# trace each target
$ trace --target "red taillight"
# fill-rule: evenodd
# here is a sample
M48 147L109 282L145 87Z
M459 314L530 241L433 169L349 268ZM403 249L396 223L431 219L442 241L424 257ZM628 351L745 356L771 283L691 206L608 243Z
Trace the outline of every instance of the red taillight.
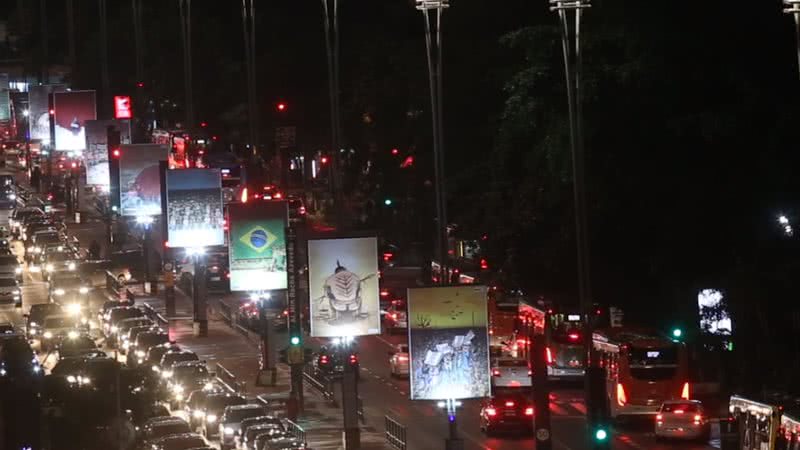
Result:
M677 409L672 412L675 414L683 414L685 410Z
M690 398L690 386L689 382L685 382L682 389L681 394L681 398L685 400L689 400Z
M274 195L275 200L276 199L281 199L282 197L282 193L279 192Z
M528 372L528 376L532 376L533 375L533 371L529 369Z
M241 197L241 201L242 203L246 203L248 199L248 190L246 187L242 189Z
M487 415L491 417L496 416L497 414L497 410L493 407L489 407L485 409Z
M577 333L569 333L568 336L569 340L573 341L577 341L580 337L581 336Z
M696 424L700 422L702 419L702 415L695 415L694 418L694 420Z
M390 293L389 292L385 290L381 290L380 292L380 296L382 297L386 297L389 296Z
M284 316L288 316L289 315L289 311L288 310L284 310L283 313Z
M349 363L352 365L354 365L358 363L358 360L357 355L353 354L352 353L349 357Z
M505 404L506 407L512 407L516 404L512 401L506 401Z
M231 278L231 274L229 273L230 272L226 273L226 278L230 279Z
M390 261L393 257L393 253L388 252L384 252L386 253L383 253L383 260L386 262Z
M656 417L656 421L660 422L663 421L663 416L661 414L657 414Z
M408 357L404 356L398 356L398 360L401 361L408 361Z
M501 374L499 370L500 369L493 369L492 371L492 375L495 376L500 376Z
M534 408L532 407L527 407L525 410L525 415L528 416L533 416L534 414Z
M327 364L328 362L328 357L324 355L320 357L319 363L322 364Z
M305 215L306 213L306 208L303 206L302 205L299 209L299 214L301 215Z
M397 319L397 315L396 313L392 313L391 315L392 319L396 320Z
M624 388L622 384L618 383L616 388L617 394L617 402L619 406L625 406L627 402L627 396Z
M480 262L480 269L483 270L488 270L489 268L488 261L485 259L481 259Z
M546 349L546 360L548 365L552 365L553 363L553 358L551 349L548 346Z

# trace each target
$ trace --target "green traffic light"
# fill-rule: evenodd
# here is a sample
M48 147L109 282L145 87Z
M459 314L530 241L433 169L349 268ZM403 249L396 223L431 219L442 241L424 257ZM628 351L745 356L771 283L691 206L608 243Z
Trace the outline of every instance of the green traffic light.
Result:
M606 430L601 428L595 431L595 436L596 440L601 441L607 440L608 434Z
M391 199L386 199L385 198L384 203L386 206L391 206L393 202Z
M292 336L290 340L290 343L293 345L299 345L300 343L300 337L298 336Z
M673 337L678 338L680 338L682 335L682 330L679 328L674 328L672 332Z

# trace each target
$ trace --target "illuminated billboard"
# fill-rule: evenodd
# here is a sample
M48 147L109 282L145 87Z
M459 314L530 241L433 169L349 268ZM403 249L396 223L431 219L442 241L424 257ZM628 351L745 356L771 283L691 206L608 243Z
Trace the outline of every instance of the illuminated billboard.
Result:
M159 161L167 161L169 149L166 145L148 144L128 144L121 146L120 159L120 198L121 214L125 216L149 216L160 215L162 211L161 198L161 185L159 167Z
M410 396L412 400L437 400L487 397L491 394L490 364L487 326L488 322L486 290L484 286L465 286L414 288L408 289L408 301L410 368Z
M170 247L184 247L215 246L224 245L224 218L221 189L221 175L219 169L184 169L166 171L167 200L168 240Z
M66 91L66 85L60 84L54 85L31 85L29 91L29 115L30 139L35 140L40 140L43 145L50 146L51 144L50 123L51 119L49 97L51 93Z
M11 120L11 102L9 86L9 75L6 73L0 73L0 121L7 121Z
M55 150L81 152L86 149L85 123L90 120L96 120L96 104L95 91L71 91L67 92L58 92L53 94L55 141Z
M380 334L380 314L378 280L377 238L373 237L308 240L310 312L311 336L320 337L336 337Z
M724 303L724 296L719 290L713 289L703 289L698 294L698 304L700 319L700 329L705 332L716 335L730 335L732 331L732 321L729 313Z
M107 189L110 183L108 153L107 141L109 128L120 133L120 142L123 144L129 144L131 140L130 122L117 120L91 120L86 122L86 150L84 153L84 159L86 170L87 185L92 185Z
M114 96L114 110L116 119L132 119L132 114L131 97L127 96Z
M230 231L229 247L230 291L263 291L287 288L287 267L285 230L288 219L288 211L286 202L264 202L258 203L229 204Z

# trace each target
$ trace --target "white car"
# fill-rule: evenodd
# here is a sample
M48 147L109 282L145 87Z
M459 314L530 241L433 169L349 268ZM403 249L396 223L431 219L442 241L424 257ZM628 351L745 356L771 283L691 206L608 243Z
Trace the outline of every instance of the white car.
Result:
M499 358L492 363L492 385L499 387L527 387L531 386L531 377L532 373L529 367L528 363L525 359L507 358Z
M664 402L656 416L655 435L657 439L671 438L675 439L698 440L704 442L708 442L710 435L710 422L701 402L696 400L673 400Z
M4 277L0 279L0 303L4 304L6 303L21 304L21 292L18 283L14 277Z
M389 361L390 367L390 374L394 377L409 377L409 349L407 344L401 344L397 346L396 351L389 352L390 357Z

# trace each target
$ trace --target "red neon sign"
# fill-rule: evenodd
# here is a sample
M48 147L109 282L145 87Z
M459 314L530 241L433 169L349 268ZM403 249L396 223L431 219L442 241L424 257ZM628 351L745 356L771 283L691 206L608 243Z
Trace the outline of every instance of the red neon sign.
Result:
M115 119L131 119L132 117L131 98L128 96L114 96L114 101Z

